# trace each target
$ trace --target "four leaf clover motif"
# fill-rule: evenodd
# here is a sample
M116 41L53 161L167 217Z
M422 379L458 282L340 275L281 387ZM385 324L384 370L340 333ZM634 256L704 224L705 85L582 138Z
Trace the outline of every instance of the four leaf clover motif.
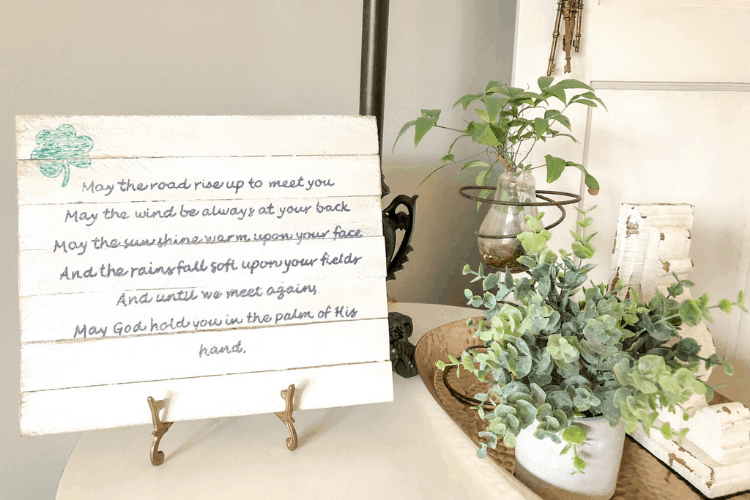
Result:
M50 178L55 178L63 174L62 188L68 184L70 177L71 166L79 168L88 168L92 161L85 156L93 147L93 141L89 136L77 135L75 128L69 124L63 124L53 131L48 129L39 132L36 137L36 146L31 155L31 159L38 160L48 160L39 165L40 170L43 175Z

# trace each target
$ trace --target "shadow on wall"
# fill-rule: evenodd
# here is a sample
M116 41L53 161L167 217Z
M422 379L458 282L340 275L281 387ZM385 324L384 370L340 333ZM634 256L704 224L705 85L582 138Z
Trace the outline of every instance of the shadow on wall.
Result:
M475 268L481 260L477 245L477 231L489 207L483 207L477 212L476 203L459 196L458 190L462 185L474 183L472 178L465 175L456 176L451 173L438 172L415 191L419 196L415 229L411 244L414 249L409 255L409 260L397 274L396 280L388 282L389 296L403 302L421 302L465 306L463 290L469 286L469 279L460 273L465 264L470 264ZM387 159L384 165L393 192L412 192L435 165L434 161L427 160L417 163L396 159Z
M469 281L460 273L466 262L475 267L480 263L476 235L488 207L477 212L476 204L460 196L457 191L461 186L475 184L473 175L460 172L461 164L441 170L420 186L426 175L436 167L454 137L449 132L429 134L414 149L413 136L405 133L392 153L394 141L402 125L418 116L422 108L443 110L439 123L451 127L463 128L459 112L450 108L462 94L483 91L488 81L494 79L509 82L511 78L516 2L477 1L465 2L438 0L434 2L393 2L390 7L390 17L383 157L383 169L392 194L419 195L415 228L409 260L393 281L388 282L389 295L399 301L465 305L463 291ZM459 144L454 150L457 159L474 154L470 147ZM431 29L417 30L405 23L417 18Z

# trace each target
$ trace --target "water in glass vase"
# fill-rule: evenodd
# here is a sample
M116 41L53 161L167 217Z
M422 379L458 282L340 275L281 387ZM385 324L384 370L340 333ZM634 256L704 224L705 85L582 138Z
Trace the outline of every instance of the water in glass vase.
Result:
M533 206L519 206L492 204L480 227L478 239L478 244L481 256L487 265L497 268L516 268L523 267L517 262L517 258L524 254L523 247L516 237L520 233L528 230L526 215L537 216L537 209ZM530 171L525 171L515 175L511 172L507 171L500 175L495 193L495 200L516 203L523 203L536 202L535 181ZM491 238L482 236L507 236L503 238Z

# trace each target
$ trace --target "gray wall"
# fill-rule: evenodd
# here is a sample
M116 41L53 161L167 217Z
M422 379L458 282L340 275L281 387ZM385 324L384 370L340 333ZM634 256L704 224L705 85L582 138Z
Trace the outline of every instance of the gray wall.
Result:
M320 2L297 0L212 2L131 0L49 2L28 0L3 4L0 17L0 165L0 316L4 327L0 336L0 499L53 499L61 473L78 435L20 438L18 425L19 345L17 283L17 222L14 138L14 114L358 114L361 2L347 0ZM496 0L409 0L392 2L389 41L384 170L393 194L419 194L415 249L397 281L389 283L389 294L401 301L459 304L463 280L457 273L464 261L477 262L475 231L482 218L473 205L455 193L463 180L447 173L416 187L447 146L449 138L436 132L416 150L405 140L392 155L390 149L401 124L415 117L420 107L448 109L460 94L481 90L489 78L510 79L515 3ZM446 123L458 123L456 116L446 112Z
M466 282L460 271L468 261L475 267L479 260L475 234L488 208L477 212L475 203L457 195L460 186L474 183L474 174L458 174L460 166L445 168L418 186L437 165L457 134L439 128L430 131L415 150L413 143L413 128L403 136L392 154L393 144L402 124L419 116L419 109L442 109L440 124L463 129L463 120L469 116L459 106L453 111L452 104L463 94L481 92L492 78L510 83L514 36L515 2L465 1L407 2L408 8L393 2L389 36L389 50L384 137L384 169L392 194L417 194L417 223L410 260L394 281L389 282L389 295L401 301L464 305L463 292ZM459 145L453 150L457 159L475 154L476 150Z

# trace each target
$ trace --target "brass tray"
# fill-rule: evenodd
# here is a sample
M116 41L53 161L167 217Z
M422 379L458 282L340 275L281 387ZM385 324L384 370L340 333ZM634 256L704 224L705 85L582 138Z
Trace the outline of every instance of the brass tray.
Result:
M473 336L474 329L466 326L466 319L444 325L425 334L417 344L415 356L418 370L424 384L435 399L451 418L475 444L479 445L478 432L486 430L486 422L481 419L476 412L454 398L444 384L442 371L436 368L435 363L439 360L448 361L448 353L457 356L467 347L481 342ZM614 499L620 500L631 499L669 499L682 500L701 499L705 497L679 476L636 442L629 437L625 441L623 456ZM489 450L488 457L512 475L515 471L515 458L514 449L498 444L496 450ZM459 392L472 396L479 391L480 383L473 377L466 376L456 379L452 373L451 386ZM743 493L723 498L742 499L750 499L750 493Z

